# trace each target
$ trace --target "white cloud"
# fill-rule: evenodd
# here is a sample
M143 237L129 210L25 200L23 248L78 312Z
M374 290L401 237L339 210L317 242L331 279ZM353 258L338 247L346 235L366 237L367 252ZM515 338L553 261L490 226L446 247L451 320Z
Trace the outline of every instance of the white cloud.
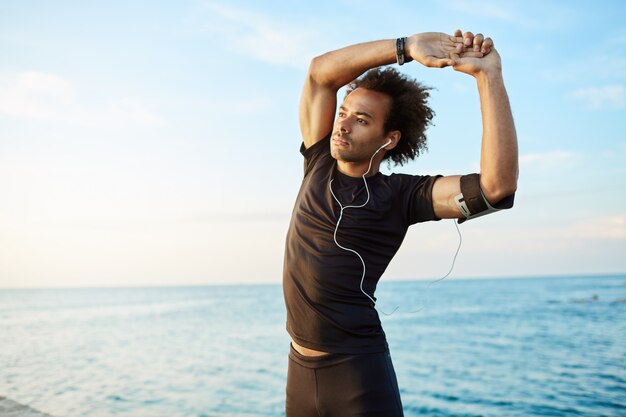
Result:
M576 90L569 95L578 100L585 102L588 108L594 109L617 108L625 108L626 90L622 84L615 84L602 87L595 87L583 88Z
M247 97L226 97L218 100L202 101L197 102L196 107L201 111L218 112L222 112L225 110L236 110L237 113L257 113L271 110L275 104L273 99L271 97L259 95L255 95Z
M611 148L605 149L600 152L600 157L604 164L611 167L619 172L626 173L626 142L616 143L616 146Z
M577 55L573 58L557 64L542 71L546 80L555 83L577 83L583 79L606 80L603 82L616 82L616 80L621 80L626 72L626 57L615 54L612 52L621 50L622 46L613 46L611 39L600 43L597 51L584 59L580 59ZM593 66L588 65L589 62L594 62ZM567 72L562 69L567 67Z
M568 234L573 238L609 239L626 239L626 215L616 215L601 218L587 219L578 222L572 225Z
M494 1L478 1L468 2L460 0L445 1L445 4L450 9L467 14L485 17L486 18L511 21L515 18L516 13L503 7L502 3L498 3Z
M0 85L0 114L17 117L22 117L36 119L47 119L52 118L52 114L58 112L59 106L66 106L74 100L75 92L69 82L55 75L34 71L26 71L4 80Z
M319 44L320 32L309 30L301 24L287 23L273 19L263 14L243 9L210 2L206 2L202 5L210 12L194 19L202 19L197 28L205 32L219 35L219 39L224 39L224 46L234 54L252 56L259 60L270 64L293 67L301 69L306 68L313 55L313 46Z
M133 125L148 126L161 125L160 119L135 98L129 97L122 97L111 99L103 104L94 105L81 91L74 83L57 75L38 71L25 71L0 79L0 114L12 117L43 121L47 121L67 123L74 125L94 127L125 127Z
M575 220L560 222L555 219L551 225L542 224L515 230L514 234L518 245L522 243L526 250L543 250L566 251L584 244L593 244L600 240L609 241L626 240L626 215L620 214L609 214L599 217L589 217L581 216ZM502 233L494 230L481 231L482 235L486 235L494 233Z
M522 155L519 158L520 165L541 164L552 164L557 162L561 162L570 161L576 158L576 154L572 152L568 151L549 151L551 152L535 153L530 153Z
M469 2L462 0L446 0L443 3L446 8L463 16L472 16L484 19L484 21L496 21L505 22L521 28L546 29L552 31L558 28L578 21L580 15L574 8L565 8L560 5L547 2L533 2L532 7L528 7L528 2L520 1L514 1L500 2L493 0L477 0ZM561 17L558 19L552 19L556 15ZM472 28L462 28L460 29L467 30Z
M73 90L69 82L58 76L35 71L28 71L18 74L15 80L15 86L22 89L25 93L53 95L68 98L73 94Z

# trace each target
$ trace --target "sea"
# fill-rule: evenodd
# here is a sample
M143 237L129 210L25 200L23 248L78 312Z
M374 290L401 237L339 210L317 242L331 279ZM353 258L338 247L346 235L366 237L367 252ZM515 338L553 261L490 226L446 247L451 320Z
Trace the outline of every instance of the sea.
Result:
M0 289L0 395L56 417L104 416L127 417L284 417L285 389L289 347L281 285L276 284L172 287L76 289ZM497 416L626 416L626 275L481 279L447 279L439 282L417 281L381 281L377 293L377 303L399 383L405 416L462 417Z

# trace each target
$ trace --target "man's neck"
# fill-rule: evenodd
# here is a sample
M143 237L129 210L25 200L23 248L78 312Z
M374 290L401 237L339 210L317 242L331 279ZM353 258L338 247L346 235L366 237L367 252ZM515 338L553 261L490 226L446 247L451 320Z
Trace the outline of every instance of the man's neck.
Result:
M342 173L348 176L358 178L363 176L368 170L369 165L369 161L365 162L347 162L338 160L337 163L338 170ZM371 177L379 172L379 167L380 163L377 161L373 161L370 169L366 176L367 177Z

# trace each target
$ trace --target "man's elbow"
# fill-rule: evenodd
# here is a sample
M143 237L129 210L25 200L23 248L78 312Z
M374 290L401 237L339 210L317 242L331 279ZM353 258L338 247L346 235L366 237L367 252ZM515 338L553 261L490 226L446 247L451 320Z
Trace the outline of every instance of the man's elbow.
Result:
M517 178L512 179L502 179L497 181L481 183L481 188L484 196L487 200L492 205L496 204L503 199L512 195L516 192L517 188Z
M342 86L337 87L335 78L333 77L334 71L332 71L331 59L327 53L313 58L310 62L308 73L308 80L318 86L326 87L339 88Z

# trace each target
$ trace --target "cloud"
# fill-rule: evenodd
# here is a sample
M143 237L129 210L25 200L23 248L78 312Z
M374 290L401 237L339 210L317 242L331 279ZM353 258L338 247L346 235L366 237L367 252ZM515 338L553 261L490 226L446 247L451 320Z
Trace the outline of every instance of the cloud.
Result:
M522 155L519 158L520 165L524 165L539 164L543 165L546 164L553 164L557 162L563 162L575 160L577 156L575 153L568 151L562 151L554 151L539 153L530 153Z
M602 87L596 87L584 88L576 90L569 95L573 98L585 102L587 107L591 109L603 109L624 108L625 106L626 90L622 84L615 84Z
M549 4L551 2L535 2L532 7L528 7L527 2L517 1L500 2L493 0L477 0L469 2L462 0L447 0L442 3L448 10L458 13L463 16L474 16L489 21L499 21L508 23L521 28L544 29L552 31L559 27L579 20L579 15L573 8L565 8L560 5ZM561 19L552 19L551 16L559 15ZM466 30L470 28L460 28Z
M604 80L603 82L612 82L623 81L623 75L626 74L626 56L620 56L620 53L614 51L622 51L623 45L613 45L613 39L598 41L599 45L596 52L589 55L585 55L585 60L578 56L574 56L559 63L542 71L546 80L555 83L577 83L584 79ZM593 66L589 66L589 62L594 62ZM567 67L567 72L562 69Z
M196 29L220 36L216 37L224 40L224 47L230 50L233 54L251 56L259 60L270 64L297 68L302 69L307 67L310 59L314 55L313 46L319 44L320 35L318 31L308 30L304 24L288 23L270 18L266 15L248 10L210 2L206 2L202 4L209 13L204 13L199 17L194 17ZM197 19L202 19L198 24Z
M484 17L485 18L510 21L514 20L517 14L510 10L504 8L502 4L494 1L478 1L468 2L460 0L451 0L444 3L449 9L466 14Z
M257 96L241 97L226 97L218 100L206 101L198 101L196 107L202 111L217 112L224 111L224 109L236 109L237 113L257 113L272 110L275 103L271 97L267 96L255 95Z
M626 142L616 143L616 146L601 151L599 155L603 164L606 166L610 166L614 169L617 169L618 172L626 173Z
M626 239L626 216L622 215L616 215L601 218L587 219L586 220L577 222L571 226L568 234L573 238L609 239Z
M58 111L59 106L66 106L74 100L75 92L69 82L56 75L33 71L25 71L5 80L0 85L0 113L4 115L37 119L45 119L50 117L52 113Z
M147 126L157 126L162 124L161 120L138 100L131 97L120 97L98 104L91 103L74 83L57 75L38 71L25 71L0 79L0 114L12 117L41 121L59 122L82 126L97 127L126 127L134 125Z

